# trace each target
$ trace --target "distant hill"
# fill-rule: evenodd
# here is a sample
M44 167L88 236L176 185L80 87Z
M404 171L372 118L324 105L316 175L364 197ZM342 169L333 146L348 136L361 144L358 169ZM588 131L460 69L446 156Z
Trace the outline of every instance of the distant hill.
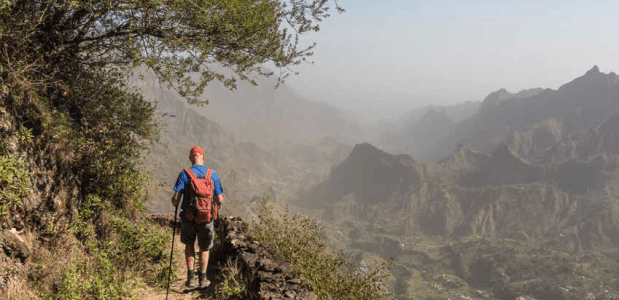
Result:
M345 160L331 170L330 179L306 193L310 197L302 201L308 204L324 205L323 200L338 199L350 193L354 193L359 204L370 204L378 202L394 201L394 195L404 195L413 190L420 180L420 176L414 168L414 161L409 155L391 155L367 143L356 145Z
M423 139L434 126L438 126L437 130L446 130L450 132L453 130L451 123L457 123L477 113L481 103L480 101L476 102L468 101L467 102L451 106L430 105L412 110L408 112L396 120L385 124L383 132L380 136L379 144L382 148L389 149L391 153L404 152L413 155L421 151L420 147L428 147L423 141L419 143L418 139ZM437 120L436 117L441 117L445 122L445 124L440 124L441 120ZM440 134L443 135L448 133L446 132Z

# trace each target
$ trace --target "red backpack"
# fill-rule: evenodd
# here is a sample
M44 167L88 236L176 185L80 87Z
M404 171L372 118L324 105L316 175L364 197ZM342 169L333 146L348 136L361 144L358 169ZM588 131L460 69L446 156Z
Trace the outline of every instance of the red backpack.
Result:
M213 217L217 216L217 205L213 205L214 181L211 179L212 169L208 169L206 175L201 179L196 177L190 168L186 168L185 171L190 178L190 197L188 206L185 213L185 217L189 220L199 224L210 223Z

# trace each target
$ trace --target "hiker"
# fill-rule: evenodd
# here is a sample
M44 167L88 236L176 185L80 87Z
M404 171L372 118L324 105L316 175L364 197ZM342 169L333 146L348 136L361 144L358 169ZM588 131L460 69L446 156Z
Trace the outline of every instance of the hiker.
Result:
M190 151L189 158L192 164L190 168L185 169L181 171L174 187L175 192L171 200L175 207L179 204L182 194L183 198L181 206L181 241L185 246L185 255L187 267L187 277L186 286L194 288L195 274L194 268L195 254L194 244L197 236L199 248L199 266L198 283L200 288L210 285L210 281L206 277L210 250L213 246L214 238L214 220L216 216L210 217L210 221L205 224L203 219L198 220L195 210L190 204L190 199L191 195L195 195L192 190L191 176L200 179L205 178L209 171L212 172L209 179L212 179L212 201L220 205L224 201L223 189L219 178L216 172L204 166L205 153L200 146L194 146ZM187 174L189 170L194 174Z

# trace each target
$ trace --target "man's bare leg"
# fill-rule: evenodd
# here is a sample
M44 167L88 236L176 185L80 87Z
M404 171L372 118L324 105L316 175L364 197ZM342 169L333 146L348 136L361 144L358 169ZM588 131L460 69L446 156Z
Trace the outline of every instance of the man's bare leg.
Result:
M207 251L200 249L199 256L200 260L199 261L199 267L200 271L199 276L199 283L200 287L205 287L209 285L210 285L210 281L206 278L206 274L208 266L209 255L210 251L206 250Z
M194 274L195 250L194 245L185 244L185 254L187 269L187 279L186 286L191 287L193 286Z

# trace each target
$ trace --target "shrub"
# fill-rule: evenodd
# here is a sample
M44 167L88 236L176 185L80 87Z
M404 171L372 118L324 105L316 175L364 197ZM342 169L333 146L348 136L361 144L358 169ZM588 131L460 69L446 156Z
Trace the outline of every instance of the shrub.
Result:
M73 263L66 265L61 275L61 281L53 294L46 297L50 299L117 299L131 296L131 292L137 281L132 279L139 276L154 285L162 286L167 282L168 260L167 246L172 240L154 225L144 220L131 220L125 217L112 216L109 221L111 233L107 239L96 239L95 226L82 220L74 223L73 230L85 246L85 255L74 254ZM177 278L174 273L172 279Z
M389 294L386 288L385 281L388 276L388 268L390 263L381 264L372 272L364 273L353 265L352 256L339 251L331 252L327 250L327 246L322 240L319 233L320 227L317 221L306 216L292 215L287 208L283 209L270 202L263 200L258 221L252 224L252 236L263 243L273 245L279 254L293 264L295 272L307 283L320 299L385 299Z
M25 168L26 166L23 160L10 157L0 156L0 216L6 214L8 209L13 206L22 204L22 198L26 196L30 190L30 182L29 178L31 173Z
M221 267L220 273L222 274L222 278L221 282L217 283L216 292L217 299L223 300L236 299L244 299L253 298L248 292L248 287L252 279L241 271L241 267L239 261L228 258Z

